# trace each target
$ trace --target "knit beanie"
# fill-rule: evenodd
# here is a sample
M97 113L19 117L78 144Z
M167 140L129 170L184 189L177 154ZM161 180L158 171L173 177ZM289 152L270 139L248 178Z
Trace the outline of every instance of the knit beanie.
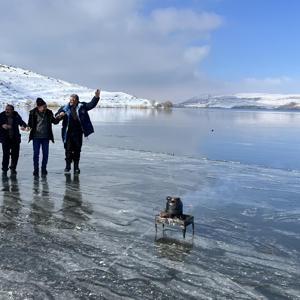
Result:
M36 101L36 105L38 106L42 106L46 104L46 102L41 98L37 98Z

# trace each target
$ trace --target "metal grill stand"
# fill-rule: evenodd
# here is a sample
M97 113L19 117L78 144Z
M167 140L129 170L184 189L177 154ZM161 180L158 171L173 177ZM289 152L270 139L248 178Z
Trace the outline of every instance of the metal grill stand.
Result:
M194 217L191 215L186 215L184 214L179 217L161 217L160 215L156 215L155 218L155 229L157 234L157 226L158 224L162 224L163 230L165 225L178 226L182 229L183 237L184 238L185 238L186 230L187 226L192 225L193 234L194 236Z

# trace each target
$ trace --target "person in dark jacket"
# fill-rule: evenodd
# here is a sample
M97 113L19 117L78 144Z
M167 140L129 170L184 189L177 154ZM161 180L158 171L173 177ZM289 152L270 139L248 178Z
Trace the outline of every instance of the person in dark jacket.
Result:
M19 130L19 125L21 128L21 130L26 130L27 124L23 121L21 117L14 109L13 105L8 104L3 112L0 113L0 141L2 144L3 154L2 167L3 175L7 174L10 159L11 157L11 162L10 166L11 174L17 174L16 169L19 157L20 146L21 140L21 136Z
M82 145L83 135L86 137L93 133L94 129L89 116L88 111L96 107L100 99L100 91L101 90L97 89L93 98L90 102L79 102L79 97L75 94L71 95L69 102L67 105L61 107L56 114L57 117L63 119L62 128L62 139L64 144L65 152L65 158L66 162L65 173L69 173L71 169L71 163L74 162L74 173L79 174L80 172L79 165L81 149Z
M45 101L41 98L37 98L36 103L36 107L30 111L28 125L31 129L29 137L29 143L32 139L33 143L33 162L34 168L33 175L38 177L39 173L39 160L40 148L42 148L42 152L43 156L42 161L41 172L43 176L47 175L47 167L49 151L49 143L50 139L54 144L54 138L52 128L52 124L58 124L60 120L55 118L52 111L48 109Z

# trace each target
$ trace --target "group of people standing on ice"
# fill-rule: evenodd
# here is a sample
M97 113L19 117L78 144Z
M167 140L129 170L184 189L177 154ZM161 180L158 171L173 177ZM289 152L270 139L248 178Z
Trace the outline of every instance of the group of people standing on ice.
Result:
M40 149L42 149L42 153L41 176L47 175L47 167L49 152L49 141L55 142L52 129L52 124L58 124L62 119L62 139L64 144L66 165L64 172L69 174L73 161L74 174L80 174L79 165L83 136L87 137L94 132L93 126L89 117L88 111L96 107L100 99L100 90L97 89L93 98L90 102L79 102L79 96L73 93L70 97L69 103L59 108L55 115L48 109L45 101L41 98L36 98L36 107L29 112L29 119L27 124L23 121L21 117L14 109L14 105L7 104L5 110L0 115L0 141L2 144L3 155L2 164L2 171L5 176L10 168L11 174L17 174L16 170L19 157L21 138L19 128L24 131L30 131L29 138L29 143L32 139L33 145L33 166L34 168L33 175L38 177L40 173L39 164Z

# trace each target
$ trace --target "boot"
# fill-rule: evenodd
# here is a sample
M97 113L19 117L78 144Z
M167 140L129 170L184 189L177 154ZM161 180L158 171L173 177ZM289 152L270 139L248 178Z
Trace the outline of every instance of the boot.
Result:
M11 165L10 170L12 175L16 175L17 173L16 168L12 166Z
M42 176L46 176L48 173L46 168L42 168L41 171Z
M79 161L74 161L74 174L80 174L79 163Z
M64 170L65 173L69 173L71 169L71 162L67 161L66 162L66 166Z

